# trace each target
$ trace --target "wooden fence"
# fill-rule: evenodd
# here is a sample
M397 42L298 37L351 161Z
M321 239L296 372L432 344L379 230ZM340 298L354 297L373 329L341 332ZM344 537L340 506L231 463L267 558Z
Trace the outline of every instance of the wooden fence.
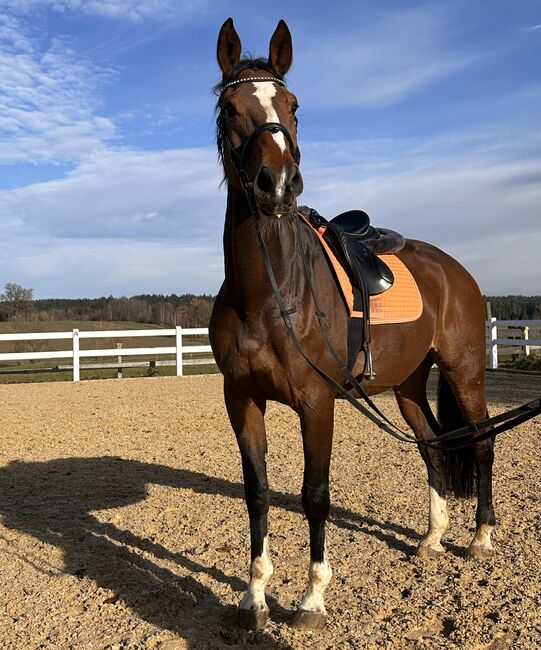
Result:
M498 369L498 346L510 346L514 347L525 348L525 354L529 356L532 348L541 346L541 339L530 339L530 328L541 328L541 320L500 320L492 318L487 322L488 330L487 342L489 350L489 367L493 369ZM506 327L508 331L511 328L521 335L514 338L499 338L497 329Z
M183 337L208 335L208 328L183 328L179 326L169 329L117 330L83 331L77 329L67 332L23 333L14 333L0 334L0 341L36 341L71 340L71 350L16 352L0 353L0 363L7 361L27 361L57 359L71 359L73 381L79 381L81 368L94 369L114 367L133 367L141 364L141 362L124 363L118 357L130 357L173 355L176 359L172 362L176 367L176 376L183 376L183 365L201 364L201 359L184 358L186 354L203 353L211 357L205 363L210 364L214 363L211 345L183 345ZM80 341L85 339L116 338L139 338L142 337L174 337L174 345L130 348L80 349ZM102 364L81 364L81 358L117 357L116 363ZM159 365L166 365L163 361Z

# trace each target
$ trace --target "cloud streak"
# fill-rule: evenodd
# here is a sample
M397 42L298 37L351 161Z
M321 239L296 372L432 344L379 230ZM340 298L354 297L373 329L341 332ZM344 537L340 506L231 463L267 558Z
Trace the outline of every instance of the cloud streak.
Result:
M0 192L0 237L5 254L0 256L0 275L37 288L38 295L47 295L48 287L61 287L71 295L93 295L97 293L132 294L144 291L172 291L190 285L194 291L216 292L222 277L221 239L226 195L218 190L220 175L213 148L160 152L112 151L81 163L66 179ZM391 227L409 237L427 240L457 257L473 273L485 293L538 293L539 276L533 275L541 245L538 207L541 203L541 159L521 155L526 144L518 137L496 143L489 132L483 134L417 139L377 140L329 143L305 143L303 149L304 201L329 217L343 210L359 207L368 211L376 225Z
M207 0L0 0L0 7L5 7L20 13L25 13L40 8L49 8L57 12L77 12L114 19L126 19L135 23L150 21L168 22L172 20L183 23L187 22L205 11L208 6Z
M335 34L326 23L323 33L303 33L296 43L296 69L302 69L302 75L295 81L302 91L303 102L326 108L337 106L356 106L371 108L388 106L399 102L413 93L433 82L446 77L471 65L476 61L477 57L468 52L460 51L452 42L451 31L442 11L425 7L421 9L410 9L387 14L366 24L352 24Z
M60 40L54 39L45 49L39 49L17 19L4 14L0 19L0 164L11 164L19 162L62 162L78 160L102 147L104 142L114 138L115 130L112 120L95 114L99 104L98 91L110 77L110 73L76 57L73 51Z
M217 190L220 180L215 150L209 149L158 152L116 151L108 150L84 161L64 179L31 185L24 188L0 191L0 219L17 219L26 227L47 236L66 239L111 239L167 241L172 240L198 241L208 239L213 232L219 240L224 198Z

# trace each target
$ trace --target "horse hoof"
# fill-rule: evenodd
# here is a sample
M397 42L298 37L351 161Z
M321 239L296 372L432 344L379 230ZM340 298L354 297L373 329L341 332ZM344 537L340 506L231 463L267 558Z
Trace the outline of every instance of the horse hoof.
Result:
M263 628L266 624L268 616L268 611L263 609L257 610L245 609L237 608L235 622L237 626L247 630L258 630Z
M467 557L474 559L482 560L486 560L491 559L495 554L495 550L489 547L476 544L474 544L469 546L466 552Z
M445 551L443 547L439 548L430 546L422 546L422 545L418 547L417 552L418 557L425 558L437 558L443 555Z
M291 623L292 627L297 629L312 630L321 630L325 627L326 619L326 615L320 612L315 612L298 609L296 612Z

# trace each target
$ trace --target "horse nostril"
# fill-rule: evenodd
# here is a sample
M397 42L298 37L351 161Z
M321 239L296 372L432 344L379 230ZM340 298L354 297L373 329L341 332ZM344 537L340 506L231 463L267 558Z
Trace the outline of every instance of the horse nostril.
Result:
M291 180L291 186L293 190L297 195L301 193L303 189L303 180L301 175L299 171L297 170Z
M259 172L256 183L258 188L265 193L271 193L274 188L274 183L273 178L270 172L267 167L262 167Z

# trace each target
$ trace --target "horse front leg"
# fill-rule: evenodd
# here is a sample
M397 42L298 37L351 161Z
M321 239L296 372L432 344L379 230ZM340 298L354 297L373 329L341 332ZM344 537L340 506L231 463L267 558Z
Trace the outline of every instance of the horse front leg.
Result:
M300 412L305 463L302 496L303 507L308 521L310 540L310 562L308 587L292 622L293 627L308 629L320 629L324 627L326 619L326 611L324 603L324 592L332 576L332 571L326 554L325 535L325 526L330 507L329 486L329 474L333 431L334 395L321 389L310 394L310 403L304 403L303 408Z
M256 401L238 392L229 384L225 382L224 389L226 406L232 426L236 435L241 455L244 481L245 498L249 515L251 548L250 581L246 593L238 606L236 620L237 624L248 629L259 629L265 626L269 612L265 597L265 588L273 573L268 544L268 526L269 492L266 465L267 444L264 420L264 416L266 404L264 400Z

